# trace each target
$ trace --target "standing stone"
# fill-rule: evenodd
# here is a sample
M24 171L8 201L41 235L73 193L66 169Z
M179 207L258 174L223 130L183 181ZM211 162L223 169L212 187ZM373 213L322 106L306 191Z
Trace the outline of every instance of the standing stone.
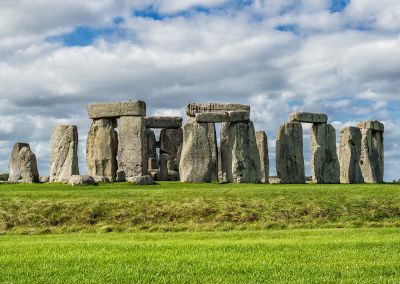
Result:
M169 154L166 153L162 153L160 156L160 165L159 180L162 181L167 181L168 179L168 163L169 163L171 158Z
M331 184L340 182L340 174L339 163L336 150L336 135L335 128L330 124L323 124L313 124L311 131L312 160L312 179L313 183Z
M20 169L21 178L22 182L27 183L35 183L39 182L39 176L36 157L29 147L23 147L20 151L19 153Z
M78 133L76 125L58 125L54 127L53 126L51 142L52 140L50 171L50 182L67 182L72 175L79 175L78 158Z
M215 125L212 123L198 123L193 119L189 119L184 127L183 138L183 143L179 169L180 169L181 182L211 182L216 175L217 177L217 143Z
M20 164L19 151L20 153L21 149L25 147L30 148L29 143L24 143L18 142L14 144L13 149L11 153L11 156L9 164L9 176L8 181L11 182L17 182L21 179Z
M143 175L147 175L146 145L146 129L144 121L144 117L132 116L122 116L119 121L119 137L118 160L119 171L123 172L126 179Z
M183 137L183 132L182 128L178 128L180 129L165 129L161 130L160 135L160 153L164 155L164 153L169 155L171 160L174 162L174 169L175 171L179 171L179 163L182 149Z
M261 183L261 172L260 157L257 145L254 127L253 123L250 120L246 122L223 123L221 129L221 150L222 170L223 182L246 183Z
M305 182L303 147L303 136L301 123L297 122L288 122L281 125L276 134L276 166L277 174L282 184L283 183L288 183L292 184L297 183L301 184Z
M118 167L117 163L118 141L118 135L114 128L116 127L116 119L98 119L94 120L88 134L86 148L86 157L88 169L88 174L91 176L107 176L111 182L116 180L116 174Z
M367 121L359 124L357 128L360 128L362 137L361 142L361 150L360 165L363 177L366 183L379 183L383 182L384 170L384 146L383 139L384 125L377 121Z
M154 131L150 129L146 129L146 160L149 165L150 158L151 159L155 159L157 162L157 154L156 143L156 139ZM156 169L159 167L154 167L156 168L150 168L152 169Z
M261 182L264 183L269 183L269 165L268 146L268 142L267 137L264 131L257 131L256 133L256 137L257 145L260 157L261 171Z
M364 183L360 166L361 146L361 132L359 128L355 127L346 127L341 130L339 149L340 175L340 183Z

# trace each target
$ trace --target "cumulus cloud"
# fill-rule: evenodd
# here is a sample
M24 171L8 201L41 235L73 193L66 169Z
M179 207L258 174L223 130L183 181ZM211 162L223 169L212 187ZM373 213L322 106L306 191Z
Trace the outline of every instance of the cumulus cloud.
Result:
M139 99L146 100L149 114L163 114L184 115L185 103L217 101L245 103L252 105L252 117L257 128L268 132L272 161L274 156L274 132L293 110L326 112L337 129L367 119L377 119L386 122L385 146L388 156L386 167L386 180L397 178L400 145L397 142L400 136L396 126L400 122L398 93L400 73L398 29L394 19L400 3L387 0L389 6L372 4L367 7L364 1L352 1L337 11L332 9L332 2L327 0L309 1L242 1L243 6L228 0L190 1L98 1L94 2L70 1L63 6L52 1L21 1L1 1L0 11L0 171L6 171L8 158L13 142L23 140L31 143L40 160L40 169L44 174L48 171L49 143L52 124L67 122L79 125L80 136L80 166L84 173L84 142L90 122L86 113L86 105L91 102ZM61 38L48 41L50 37L76 32L77 27L91 27L96 33L91 44L66 46ZM106 27L117 33L112 39L101 32ZM305 142L305 157L309 160L308 137ZM114 24L116 16L123 20ZM134 13L148 10L152 13Z

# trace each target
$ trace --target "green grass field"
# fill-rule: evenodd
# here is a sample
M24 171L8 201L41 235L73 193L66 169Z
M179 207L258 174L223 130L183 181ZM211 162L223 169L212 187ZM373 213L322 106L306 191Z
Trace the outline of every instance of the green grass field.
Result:
M400 279L400 185L390 184L364 185L245 185L223 184L187 184L167 182L145 187L124 184L105 184L95 187L74 187L56 184L28 185L24 184L0 185L0 283L246 283L322 283L398 283Z

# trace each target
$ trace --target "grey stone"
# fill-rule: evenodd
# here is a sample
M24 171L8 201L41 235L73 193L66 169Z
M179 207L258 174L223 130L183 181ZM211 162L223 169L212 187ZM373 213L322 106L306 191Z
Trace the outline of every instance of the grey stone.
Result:
M129 101L127 102L104 103L88 104L88 110L89 118L93 119L110 118L118 118L122 116L146 116L146 106L145 102L141 101Z
M251 113L250 112L250 106L248 105L236 104L216 103L200 104L193 103L189 103L187 106L186 111L187 115L194 118L197 113L207 112L228 111L243 111Z
M35 183L39 182L39 175L37 166L37 162L35 154L31 151L31 149L27 147L23 147L19 153L20 165L21 178L24 183Z
M94 179L96 183L109 183L110 181L109 177L105 176L93 176L93 180Z
M180 177L182 182L211 182L217 175L217 143L215 125L212 123L198 123L193 119L189 119L184 128L183 142L182 151L179 168Z
M305 183L304 161L303 150L303 136L301 123L297 122L288 122L280 126L276 133L276 166L277 174L282 183L290 183L292 184L297 183L301 184Z
M151 170L155 170L159 168L158 164L158 160L155 158L149 158L148 163L148 168L149 172Z
M159 180L162 181L167 181L168 179L168 162L169 162L171 158L169 154L163 153L160 156L160 163Z
M180 129L165 129L161 130L160 135L160 153L163 154L167 154L171 157L170 158L174 163L174 168L173 170L179 171L179 163L182 149L183 137L183 132L182 128L178 128Z
M151 158L157 159L157 154L156 139L154 131L150 129L146 129L147 141L146 139L147 144L146 149L146 154L147 160Z
M182 119L181 117L163 116L153 116L151 117L146 117L145 120L146 128L170 129L174 129L181 128L182 126Z
M168 181L178 181L180 180L180 176L179 172L175 171L168 171Z
M159 169L155 169L153 170L148 170L149 175L153 178L154 181L159 181L159 176L160 172Z
M9 176L8 181L11 182L17 182L21 179L20 164L20 160L19 153L23 147L25 147L30 148L29 143L24 143L18 142L14 144L13 149L11 153L11 156L9 164Z
M93 121L87 137L86 150L86 159L88 170L88 174L92 176L107 176L111 182L116 180L116 174L118 167L117 159L118 147L118 134L114 128L116 125L115 119L98 119Z
M336 133L335 129L332 125L328 124L313 124L311 131L312 161L312 183L335 184L340 182L340 171L336 148Z
M360 166L361 148L361 132L359 128L355 127L346 127L341 130L339 149L340 176L340 183L362 183L364 182Z
M230 122L237 122L248 121L250 116L250 112L246 111L219 111L215 112L207 112L197 113L195 116L197 122L215 123Z
M116 182L125 182L126 180L125 172L123 171L119 171L121 170L117 171L116 180Z
M384 170L384 157L383 124L376 121L370 122L364 122L359 125L362 137L361 142L361 152L360 163L361 171L363 176L364 182L369 183L379 183L383 182ZM374 128L367 128L372 127Z
M51 147L50 179L50 182L60 182L67 181L73 175L79 175L78 156L78 131L76 125L58 125L52 128Z
M153 179L150 175L144 175L142 176L137 176L129 177L127 180L127 182L138 185L152 185L154 184L154 180Z
M122 116L119 121L119 137L118 160L118 165L119 171L123 171L126 179L133 177L145 175L147 174L147 166L148 162L146 159L146 147L147 149L146 129L143 117L127 116Z
M50 176L40 176L39 179L40 183L48 183L50 180Z
M96 185L96 183L93 177L92 176L84 175L74 175L69 178L69 182L68 183L73 186L80 185Z
M247 122L223 123L221 129L221 150L222 170L223 182L246 183L261 183L261 172L260 157L257 145L254 127L253 123L250 121Z
M269 163L268 146L268 142L267 137L264 131L257 131L255 135L256 135L256 137L257 145L260 157L261 173L261 182L264 183L269 183Z
M358 124L357 127L361 129L361 128L370 129L381 132L384 132L384 124L378 121L365 121Z
M270 177L269 179L269 183L272 184L281 184L282 182L280 178L276 177Z
M328 118L326 114L317 113L305 112L295 112L291 114L289 118L289 122L296 122L315 123L327 123Z

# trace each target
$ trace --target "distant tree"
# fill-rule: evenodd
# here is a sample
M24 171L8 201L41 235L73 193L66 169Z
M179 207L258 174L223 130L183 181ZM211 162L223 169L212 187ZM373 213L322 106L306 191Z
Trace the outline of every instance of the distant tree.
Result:
M9 174L7 173L1 173L0 176L0 181L7 181L9 176Z

